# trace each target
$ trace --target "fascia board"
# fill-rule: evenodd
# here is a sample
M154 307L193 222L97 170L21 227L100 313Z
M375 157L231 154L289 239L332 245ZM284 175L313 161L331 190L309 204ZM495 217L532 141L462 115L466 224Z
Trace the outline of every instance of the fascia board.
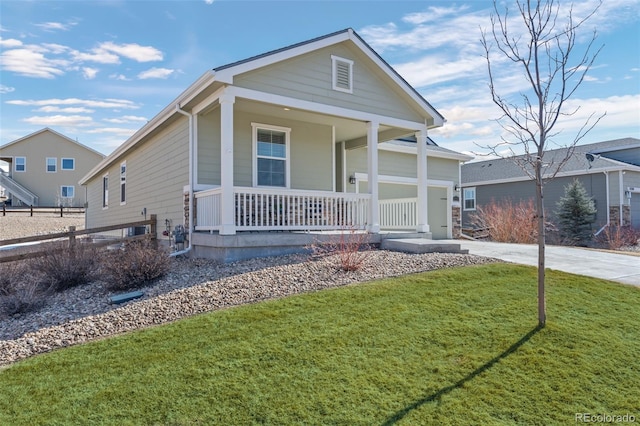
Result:
M428 145L426 149L429 157L458 160L459 161L469 161L474 158L465 154L453 152L446 152L433 150ZM404 146L396 146L386 143L379 144L379 150L411 154L417 155L417 148Z
M640 167L629 165L622 165L616 167L594 168L585 170L561 172L555 175L558 177L562 177L581 176L593 174L616 172L621 171L629 171L640 172ZM491 185L507 183L512 183L526 181L530 181L534 180L526 176L520 176L522 177L509 178L490 180L470 182L466 182L461 184L462 187L467 187ZM551 174L547 174L542 179L547 179L551 177Z
M215 76L211 71L207 71L195 82L184 91L172 102L122 144L116 148L113 152L92 169L78 182L83 185L88 181L113 162L120 156L139 142L146 136L156 129L159 125L163 123L176 113L176 106L187 103L191 100L215 80Z
M349 32L343 32L336 35L318 40L282 51L261 57L255 59L238 65L220 70L215 72L217 81L228 84L233 84L233 78L237 75L241 74L301 55L336 44L349 39Z

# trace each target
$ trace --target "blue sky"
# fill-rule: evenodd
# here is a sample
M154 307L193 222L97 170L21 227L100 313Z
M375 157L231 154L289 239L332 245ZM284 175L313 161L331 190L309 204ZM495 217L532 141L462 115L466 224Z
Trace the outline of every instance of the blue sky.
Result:
M486 65L479 40L481 27L488 28L492 1L224 1L22 1L0 1L0 146L47 126L107 155L159 112L208 69L350 27L360 35L448 120L444 127L429 133L439 145L461 152L482 152L478 145L498 143L502 132L494 120L500 115L490 100ZM606 0L577 41L580 50L594 28L598 31L597 46L605 45L588 75L567 107L581 109L561 124L561 132L554 140L559 145L570 143L577 129L591 113L608 113L582 143L587 143L624 137L640 137L640 0ZM515 75L506 68L496 73L498 86L506 93L517 94L522 87ZM593 8L594 0L578 1L574 10L578 15Z

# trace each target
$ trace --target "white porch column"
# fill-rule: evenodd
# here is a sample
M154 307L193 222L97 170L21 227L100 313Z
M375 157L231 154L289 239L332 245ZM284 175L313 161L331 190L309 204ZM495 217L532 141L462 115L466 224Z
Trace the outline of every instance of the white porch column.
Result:
M417 205L417 227L416 232L421 233L426 233L430 231L428 220L428 216L427 165L427 157L426 146L427 132L426 128L424 130L416 132L417 146L417 196L418 200Z
M221 222L220 235L234 235L236 232L235 225L234 178L234 163L233 152L234 146L233 142L234 138L234 133L233 129L234 123L234 113L233 108L235 100L235 96L223 93L219 98L221 119L221 157L220 161L221 171Z
M368 214L368 221L367 230L371 233L379 233L380 229L379 211L378 164L378 136L379 122L367 122L367 146L368 168L368 188L371 195L371 202Z

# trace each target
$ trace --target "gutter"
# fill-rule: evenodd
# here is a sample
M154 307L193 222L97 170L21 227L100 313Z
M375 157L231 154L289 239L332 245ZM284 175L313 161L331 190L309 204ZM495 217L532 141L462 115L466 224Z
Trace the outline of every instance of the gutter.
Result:
M174 252L168 256L173 257L189 253L192 249L193 219L194 214L193 209L194 186L193 167L194 142L193 121L193 114L187 112L181 109L179 102L175 106L175 111L183 115L188 117L189 121L189 195L189 213L188 222L189 220L188 239L189 243L188 247L180 251Z

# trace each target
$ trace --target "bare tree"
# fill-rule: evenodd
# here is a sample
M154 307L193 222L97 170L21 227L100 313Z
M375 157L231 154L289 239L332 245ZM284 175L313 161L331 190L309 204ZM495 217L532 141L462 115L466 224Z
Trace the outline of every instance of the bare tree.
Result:
M489 32L483 29L481 41L485 51L489 77L489 87L493 101L503 113L497 120L505 132L500 143L486 148L498 156L498 149L508 148L509 155L536 184L536 207L538 234L538 323L543 327L546 322L545 281L545 216L543 198L545 183L556 175L572 155L576 145L598 122L603 116L590 115L567 146L566 154L561 158L555 158L545 161L545 152L559 131L555 129L561 119L576 114L578 108L567 111L566 102L580 86L602 47L592 51L597 36L594 30L581 53L576 50L577 35L587 20L596 13L602 2L583 17L576 18L573 4L563 9L556 0L519 0L515 1L519 14L512 20L506 5L502 13L494 0L494 12L491 16L491 27ZM514 67L516 72L510 76L523 79L519 96L512 96L508 93L501 94L496 71L501 60ZM524 154L516 156L516 151L522 150Z

